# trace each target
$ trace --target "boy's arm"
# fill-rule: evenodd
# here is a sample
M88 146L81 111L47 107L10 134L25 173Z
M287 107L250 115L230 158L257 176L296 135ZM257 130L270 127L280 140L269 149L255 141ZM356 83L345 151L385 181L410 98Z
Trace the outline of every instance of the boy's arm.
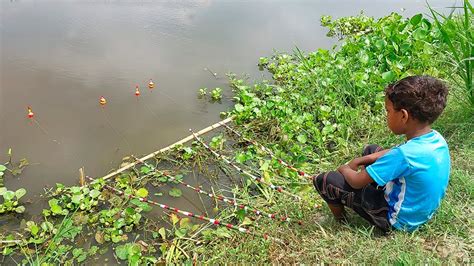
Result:
M356 158L347 164L340 166L337 170L344 176L346 181L352 188L357 189L362 188L368 184L374 182L374 181L369 175L364 166L374 163L378 159L390 151L390 149L386 149L381 151L364 156ZM358 169L361 165L362 167L359 172Z
M352 170L357 171L359 167L359 166L363 166L374 163L376 160L388 152L391 149L388 149L384 150L374 153L361 157L356 158L352 160L352 161L348 163L349 166Z
M349 164L339 166L338 170L344 177L346 181L352 188L356 189L360 189L367 185L368 184L374 182L374 181L369 175L365 169L365 168L358 172L350 168Z

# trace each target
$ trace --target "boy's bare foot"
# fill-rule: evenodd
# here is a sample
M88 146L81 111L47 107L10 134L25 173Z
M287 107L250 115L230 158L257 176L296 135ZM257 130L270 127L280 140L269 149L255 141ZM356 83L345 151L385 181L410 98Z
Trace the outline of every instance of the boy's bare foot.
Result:
M336 220L337 221L342 223L346 223L347 221L347 216L343 205L336 205L328 204L328 206L330 209Z

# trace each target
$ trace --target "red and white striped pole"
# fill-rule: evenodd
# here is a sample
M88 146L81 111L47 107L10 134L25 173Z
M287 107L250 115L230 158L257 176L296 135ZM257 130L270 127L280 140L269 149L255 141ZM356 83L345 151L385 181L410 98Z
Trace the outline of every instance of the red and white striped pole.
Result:
M190 129L190 131L196 140L199 142L216 157L221 159L225 162L233 167L238 171L241 173L246 175L258 182L264 184L277 191L293 197L298 200L302 199L298 196L285 190L282 186L277 186L270 183L265 182L261 177L257 177L250 173L242 169L235 164L230 161L222 155L219 154L213 150L205 143Z

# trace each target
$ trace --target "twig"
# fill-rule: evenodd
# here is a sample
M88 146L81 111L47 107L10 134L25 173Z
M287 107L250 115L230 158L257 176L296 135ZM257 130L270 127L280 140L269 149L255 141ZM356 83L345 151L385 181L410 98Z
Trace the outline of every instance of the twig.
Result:
M80 181L79 179L81 187L85 185L85 180L84 167L80 167L82 168L79 168L80 176Z

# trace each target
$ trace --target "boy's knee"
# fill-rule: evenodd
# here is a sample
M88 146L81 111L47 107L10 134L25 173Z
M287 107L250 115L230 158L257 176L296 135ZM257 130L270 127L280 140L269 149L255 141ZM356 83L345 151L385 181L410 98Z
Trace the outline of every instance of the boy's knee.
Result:
M316 189L320 195L327 203L340 205L341 203L340 199L343 189L345 182L343 175L337 171L332 171L328 172L322 173L313 177L313 183Z
M382 150L383 148L380 146L375 144L372 144L365 146L365 148L364 148L362 156L368 155Z
M321 173L321 174L313 176L313 184L317 191L321 194L322 191L324 191L323 184L326 177L328 173Z
M313 184L320 194L324 194L327 192L327 188L328 186L339 187L343 186L344 182L344 178L342 174L341 174L337 171L328 171L330 172L325 172L320 174L313 177Z

